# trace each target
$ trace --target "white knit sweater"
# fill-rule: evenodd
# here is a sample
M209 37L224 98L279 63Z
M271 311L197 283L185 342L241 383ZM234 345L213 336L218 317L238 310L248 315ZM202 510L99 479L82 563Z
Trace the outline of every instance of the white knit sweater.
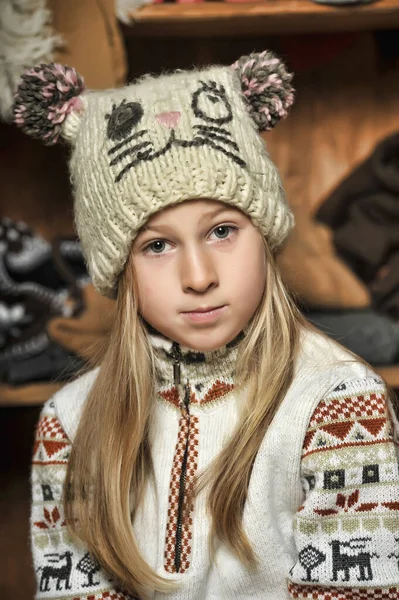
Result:
M334 599L399 598L399 485L398 462L399 426L380 379L371 371L333 343L314 333L305 332L293 381L262 443L253 467L243 519L245 531L259 560L259 568L253 572L246 570L225 546L218 544L214 563L210 562L208 551L209 520L204 493L198 497L194 506L181 505L195 475L208 465L221 449L236 425L244 392L235 389L232 373L237 354L234 346L203 354L180 348L164 338L151 336L157 357L158 377L156 405L151 437L155 479L134 522L134 528L141 551L147 562L163 576L180 581L178 591L170 594L150 594L151 598L174 600L230 600L234 599L285 600L291 598ZM130 597L117 590L84 548L75 546L68 537L60 501L70 447L88 391L95 380L97 371L92 371L62 389L45 406L38 426L33 465L32 549L38 584L37 598L88 600L124 599ZM179 363L181 384L176 386L173 372L173 362Z

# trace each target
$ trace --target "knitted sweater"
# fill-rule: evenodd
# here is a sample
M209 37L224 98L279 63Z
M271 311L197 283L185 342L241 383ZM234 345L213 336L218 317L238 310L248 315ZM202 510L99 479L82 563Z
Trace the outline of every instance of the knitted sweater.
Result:
M177 591L169 594L152 593L151 597L173 600L287 600L291 598L321 600L399 599L399 424L386 396L384 383L364 365L356 361L339 346L315 333L304 332L292 383L262 443L253 466L243 518L244 529L259 560L259 569L249 572L224 545L218 543L214 562L210 562L208 551L209 518L205 494L200 494L191 507L183 502L194 477L218 454L236 425L245 390L236 389L232 375L237 349L234 343L214 352L200 353L187 350L163 338L152 336L158 374L151 442L155 476L133 525L142 555L157 572L180 583ZM69 454L86 396L96 377L96 369L63 388L44 407L37 430L32 471L33 501L31 524L33 556L38 585L37 598L81 600L125 600L131 597L118 590L83 546L73 544L67 532L60 499Z

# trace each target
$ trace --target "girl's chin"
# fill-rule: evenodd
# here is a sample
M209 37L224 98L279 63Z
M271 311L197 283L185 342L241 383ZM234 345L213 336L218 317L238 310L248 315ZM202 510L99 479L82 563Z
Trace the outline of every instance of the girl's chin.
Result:
M212 336L209 332L205 332L202 334L186 335L176 340L180 345L199 352L209 352L217 350L221 348L233 340L237 336L234 334L227 336L218 335Z

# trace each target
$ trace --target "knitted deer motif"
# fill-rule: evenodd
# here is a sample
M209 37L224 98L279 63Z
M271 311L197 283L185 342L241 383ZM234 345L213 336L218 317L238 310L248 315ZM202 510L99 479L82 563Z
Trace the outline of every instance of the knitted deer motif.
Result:
M50 583L52 579L56 579L56 590L61 590L61 583L64 582L64 590L71 589L70 579L72 568L72 552L68 551L61 555L53 554L44 555L47 557L54 556L58 557L55 561L51 560L49 561L58 564L65 558L65 563L61 566L56 566L48 565L41 567L42 571L40 582L40 591L50 591Z
M333 581L338 581L338 572L343 571L344 574L343 581L349 581L350 577L350 569L358 567L359 571L358 581L365 581L372 580L373 577L371 563L371 556L380 557L375 553L364 552L365 543L372 538L358 538L345 542L334 540L329 544L332 546L333 572ZM342 546L351 550L360 549L361 551L356 554L349 554L341 551Z

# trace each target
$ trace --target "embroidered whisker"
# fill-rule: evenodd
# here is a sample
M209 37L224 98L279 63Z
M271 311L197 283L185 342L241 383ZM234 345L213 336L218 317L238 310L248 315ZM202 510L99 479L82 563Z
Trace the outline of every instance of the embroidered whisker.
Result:
M128 143L141 136L148 132L147 128L146 130L142 130L134 134L123 140L123 141L116 145L108 151L108 155L110 155L117 151Z
M136 158L123 168L121 172L117 175L115 179L115 183L118 183L127 172L138 164L143 160L149 160L150 155L150 151L147 152L139 153Z
M230 152L223 147L219 145L214 143L211 139L207 137L201 138L198 137L191 141L183 140L175 140L175 144L180 146L187 147L207 145L231 158L234 162L243 168L246 168L246 162L242 159L231 152Z
M212 132L219 133L223 134L227 136L231 136L232 134L227 130L221 127L210 126L206 125L194 125L193 128L197 128L204 131L205 132Z
M229 139L227 139L223 136L218 135L214 133L210 132L205 133L199 132L199 135L201 135L203 139L210 139L221 142L232 147L233 148L238 152L239 152L239 148L237 144L233 141ZM197 136L195 139L202 139Z
M110 166L113 166L119 162L124 158L127 156L131 155L135 152L137 152L142 149L146 147L148 147L148 145L152 146L152 142L148 141L147 141L136 145L127 149L117 156L110 162Z
M115 179L115 183L119 182L122 178L130 169L134 167L142 161L144 160L151 161L157 158L166 152L171 148L172 144L172 137L164 148L158 151L151 155L152 149L150 149L144 152L138 153L135 159L123 168L121 172L117 175Z
M208 139L204 141L206 141L207 145L211 146L213 149L218 150L225 154L225 155L229 157L240 166L244 168L246 167L246 162L242 159L224 148L223 147L213 143L210 139Z

